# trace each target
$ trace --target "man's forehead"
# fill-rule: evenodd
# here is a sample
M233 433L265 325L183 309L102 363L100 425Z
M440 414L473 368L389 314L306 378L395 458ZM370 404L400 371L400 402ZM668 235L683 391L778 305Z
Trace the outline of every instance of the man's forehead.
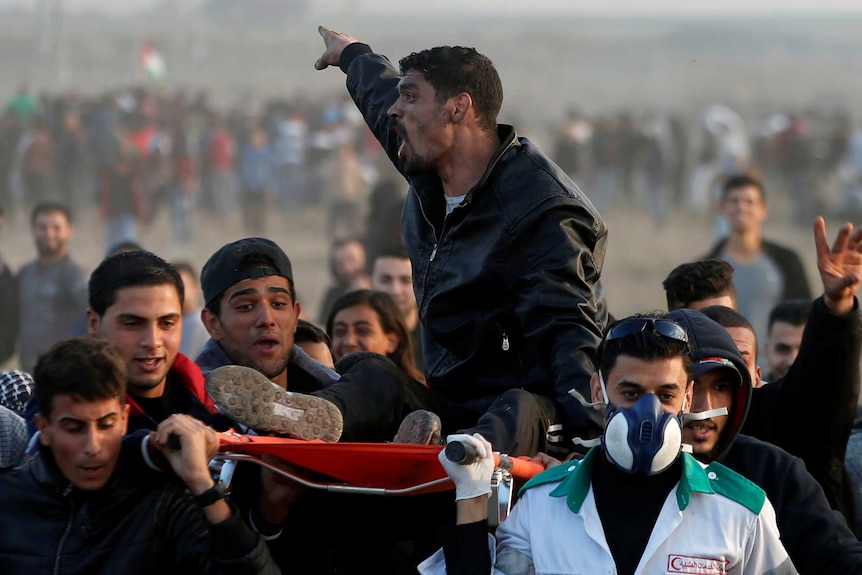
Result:
M229 287L225 292L228 299L238 294L238 292L251 293L262 293L273 290L289 290L289 281L285 277L277 275L270 275L256 278L246 278Z
M404 258L393 256L381 256L375 259L374 268L374 272L387 271L398 271L399 273L410 272L412 268L409 258L404 257Z
M753 347L756 339L754 332L750 329L746 327L727 327L725 328L739 349L742 344L748 347Z
M165 310L151 307L157 302L165 299L165 294L170 294L167 298L171 304L175 303L176 307L180 308L180 299L177 287L172 284L167 283L163 284L128 286L118 289L115 294L114 303L108 308L111 312L124 313L129 306L134 306L138 308L137 314L146 316L155 315L160 316L164 314Z
M115 415L119 415L123 409L123 403L121 397L94 399L86 399L70 394L61 394L54 397L52 401L52 419L59 421L64 420L87 421L97 421Z
M759 189L753 185L744 185L729 189L726 194L726 198L735 197L753 197L757 199L760 199L761 194Z
M797 325L779 320L776 320L770 329L770 337L781 336L787 338L794 338L798 336L801 339L802 332L804 331L805 325Z
M683 358L679 356L669 358L643 359L625 355L620 355L607 377L609 382L639 385L643 387L676 383L687 379L684 367Z
M399 87L403 88L410 87L431 87L430 83L427 80L422 72L418 70L412 69L406 71L401 77L399 83Z
M712 369L700 375L695 381L695 385L712 383L719 381L735 384L739 384L739 379L736 373L730 368L723 367L721 368Z

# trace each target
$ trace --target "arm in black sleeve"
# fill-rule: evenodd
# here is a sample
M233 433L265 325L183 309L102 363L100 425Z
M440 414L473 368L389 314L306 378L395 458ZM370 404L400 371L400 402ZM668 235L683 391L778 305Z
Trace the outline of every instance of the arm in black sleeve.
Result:
M400 73L385 56L373 53L370 47L361 43L354 43L346 46L341 56L340 66L347 74L347 89L372 132L381 144L390 160L399 170L398 151L398 137L390 128L391 123L387 112L399 96L398 88Z
M568 391L575 389L589 402L590 398L589 382L594 369L595 353L602 338L607 312L600 280L607 238L602 222L598 220L584 207L565 199L549 199L536 207L509 234L511 259L506 275L516 279L510 289L516 294L516 313L526 339L538 342L538 349L553 378L553 398L561 406L567 434L586 438L598 436L602 428L602 413L582 406Z
M447 534L443 548L446 565L447 575L488 575L491 571L491 559L488 544L488 525L487 520L457 525Z
M831 312L820 297L814 301L803 335L799 354L786 376L753 391L751 408L742 432L774 444L803 459L808 470L823 486L829 501L836 508L844 508L841 483L846 446L853 423L860 386L860 349L862 345L862 322L857 303L849 314L837 315Z
M208 523L203 513L187 493L179 492L167 506L163 532L166 547L173 549L178 572L182 572L184 567L190 571L217 575L276 575L282 573L271 556L263 539L244 523L235 507L231 506L232 516L216 524Z
M722 463L753 481L763 489L775 509L781 539L793 563L800 573L810 573L851 574L862 573L862 545L850 530L840 514L831 509L822 489L815 479L807 472L801 460L774 446L750 437L738 436Z

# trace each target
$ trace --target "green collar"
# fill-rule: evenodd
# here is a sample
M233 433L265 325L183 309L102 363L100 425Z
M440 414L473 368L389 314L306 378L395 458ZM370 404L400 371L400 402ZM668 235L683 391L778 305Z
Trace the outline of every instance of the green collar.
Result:
M593 447L582 460L564 463L546 471L534 477L520 490L519 495L531 488L540 485L552 483L560 483L549 494L553 497L567 497L567 504L573 513L578 513L589 490L594 467L598 458L602 456L600 447ZM687 453L682 453L683 472L676 493L677 501L680 511L684 510L690 502L692 492L705 493L711 494L715 492L712 487L706 471L696 460L693 456Z

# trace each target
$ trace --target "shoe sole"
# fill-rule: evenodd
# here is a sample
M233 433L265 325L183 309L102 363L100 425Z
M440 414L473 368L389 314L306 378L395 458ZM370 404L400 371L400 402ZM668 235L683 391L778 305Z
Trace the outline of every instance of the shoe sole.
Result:
M343 415L333 403L315 396L286 391L254 369L242 366L223 366L212 371L206 378L206 390L215 403L228 415L239 422L257 431L270 431L296 438L308 440L318 439L328 442L337 442L343 430Z

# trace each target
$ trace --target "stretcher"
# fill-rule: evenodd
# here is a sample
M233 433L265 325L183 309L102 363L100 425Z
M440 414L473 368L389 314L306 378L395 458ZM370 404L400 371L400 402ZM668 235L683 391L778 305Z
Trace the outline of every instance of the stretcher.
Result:
M391 496L414 495L453 490L454 486L437 458L443 446L384 443L330 443L317 440L306 440L228 433L219 433L219 452L212 466L217 479L229 487L236 463L246 461L269 469L306 487L328 491ZM489 504L489 524L496 525L505 518L511 505L513 479L526 480L544 470L543 465L520 458L494 453L496 468L491 481L492 492Z

